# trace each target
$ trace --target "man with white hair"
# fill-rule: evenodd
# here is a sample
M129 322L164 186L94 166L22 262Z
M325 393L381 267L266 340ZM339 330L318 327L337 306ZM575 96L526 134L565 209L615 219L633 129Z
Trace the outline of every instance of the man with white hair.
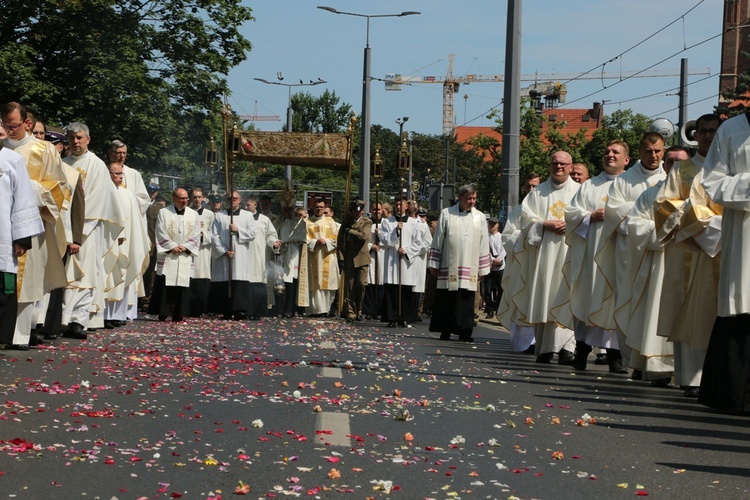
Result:
M80 251L66 262L69 271L72 266L82 269L84 276L68 284L63 301L63 325L69 325L63 336L76 339L86 339L86 330L104 327L104 292L107 277L113 270L117 260L118 238L123 229L119 204L116 201L116 188L103 161L87 149L91 139L88 126L79 122L73 122L66 128L71 154L62 160L68 165L78 170L83 178L85 205L85 220Z
M458 203L441 211L437 226L428 255L427 269L438 279L434 305L429 328L431 332L440 332L440 340L449 340L453 334L457 335L460 341L473 342L474 312L474 303L478 285L490 271L490 258L488 234L485 215L475 207L477 200L477 191L475 186L469 184L458 188Z

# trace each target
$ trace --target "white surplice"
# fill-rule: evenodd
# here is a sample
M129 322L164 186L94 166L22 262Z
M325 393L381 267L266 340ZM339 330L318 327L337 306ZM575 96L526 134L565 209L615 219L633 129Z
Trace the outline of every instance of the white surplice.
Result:
M305 218L295 216L294 218L284 220L279 231L279 238L282 242L282 248L280 261L283 266L283 278L285 283L292 283L294 279L298 279L301 253L301 249L306 249L307 235L307 222Z
M421 257L426 255L429 249L431 241L429 231L426 225L411 217L407 217L402 226L401 234L399 237L398 224L394 216L382 220L379 229L379 237L385 250L384 267L384 284L398 284L415 287L414 292L423 291L425 282L424 261ZM397 252L401 246L407 252L401 256Z
M456 204L441 211L428 256L427 268L438 269L437 288L452 291L462 290L477 291L480 276L484 276L490 273L490 260L488 235L486 219L483 213L473 207L470 212L462 211L458 202Z
M17 275L18 269L18 260L15 256L12 242L44 233L44 229L41 217L37 206L35 193L28 174L23 158L18 154L7 148L0 148L0 203L3 208L0 212L0 271Z
M195 255L195 270L194 279L211 279L212 251L213 247L212 236L212 230L215 214L207 208L204 207L198 210L200 227L199 248L197 255Z
M230 264L231 266L231 281L251 281L258 278L258 270L252 267L255 256L251 254L250 247L258 232L258 225L250 212L241 209L234 213L233 221L238 230L232 234L231 243L234 258L228 259L225 255L230 247L230 235L229 231L230 217L226 211L216 212L212 230L213 251L212 276L212 282L225 282L230 280Z
M159 211L155 230L157 258L156 267L156 274L165 277L165 287L189 287L195 270L194 257L199 252L200 230L200 223L198 213L189 207L184 208L184 215L177 214L173 204ZM175 253L170 251L178 246L186 247L187 252Z

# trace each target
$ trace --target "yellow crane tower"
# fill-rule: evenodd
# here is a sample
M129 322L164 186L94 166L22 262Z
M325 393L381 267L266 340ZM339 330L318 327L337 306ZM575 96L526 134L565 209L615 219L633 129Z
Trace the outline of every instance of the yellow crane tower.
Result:
M448 59L448 69L445 77L429 76L411 76L394 73L387 73L384 80L386 90L400 91L403 84L443 84L443 135L453 135L455 130L454 105L454 94L459 91L460 84L501 82L505 82L505 76L501 74L484 75L470 74L454 77L453 72L454 54L449 54ZM564 103L567 91L566 86L561 81L576 80L615 79L657 77L671 77L680 75L679 70L652 70L648 71L610 72L589 73L584 75L580 73L549 73L521 74L521 81L539 82L520 90L523 97L532 95L532 91L540 92L547 103L547 107L556 107L558 103ZM689 75L710 75L710 68L699 68L694 70L689 70Z

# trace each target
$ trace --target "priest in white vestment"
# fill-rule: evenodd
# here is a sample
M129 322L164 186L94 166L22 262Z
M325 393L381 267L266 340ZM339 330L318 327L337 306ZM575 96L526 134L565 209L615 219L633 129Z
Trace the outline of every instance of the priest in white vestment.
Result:
M460 341L473 342L474 312L475 299L479 283L490 271L490 261L488 235L485 215L475 207L477 200L477 191L475 185L463 185L458 190L458 203L441 211L437 226L429 252L427 265L430 273L437 278L437 287L429 329L432 332L440 332L440 340L450 340L451 335L457 335Z
M607 348L607 359L610 373L627 373L627 369L623 366L615 329L604 329L591 323L589 317L592 312L592 296L596 290L601 288L604 277L594 260L596 249L602 242L605 227L603 223L608 190L616 177L623 173L630 160L628 144L620 140L613 140L606 144L602 160L603 172L582 185L565 210L566 230L566 242L569 247L563 271L564 276L570 287L569 301L560 306L553 307L553 314L558 322L574 330L576 343L575 358L572 366L577 370L585 370L588 356L594 347Z
M418 319L419 295L417 290L424 290L424 276L419 269L424 263L420 257L427 255L431 242L428 227L417 218L417 209L414 205L407 208L406 200L398 199L395 203L395 215L381 221L379 232L379 238L385 251L384 269L385 300L382 320L390 327L400 326L410 328Z
M156 275L152 297L149 306L149 313L158 315L160 321L164 321L171 315L173 322L181 322L189 313L189 291L190 283L195 271L194 257L198 254L200 237L200 220L197 212L188 207L188 194L185 189L179 188L172 193L173 204L159 211L156 226L156 246L157 252Z
M750 117L745 113L726 120L719 128L705 160L703 170L703 186L710 199L723 207L721 226L721 246L718 297L718 316L712 332L705 359L698 402L726 413L748 415L750 410L750 334L750 261L746 258L750 250L750 162L746 153L750 147Z
M339 286L339 272L336 249L337 247L338 225L332 218L325 215L327 208L323 200L317 200L314 206L315 215L309 218L307 242L308 256L308 270L310 305L306 311L308 315L323 316L329 315Z
M255 196L251 196L246 199L246 207L256 221L257 231L256 238L250 242L250 253L252 260L250 264L251 275L250 282L250 293L248 297L247 312L248 318L257 320L264 316L269 316L269 305L275 307L275 299L273 289L273 284L275 277L279 272L279 260L281 242L278 238L277 231L271 219L258 211L258 201Z
M526 268L525 238L521 231L521 216L523 207L520 203L510 210L502 232L503 244L506 251L506 266L502 282L503 291L497 313L497 317L500 322L510 333L510 342L512 351L520 353L534 353L535 347L534 326L526 323L520 311L528 309L524 301L521 305L520 300L528 300L528 296L521 294L525 284L523 272Z
M29 350L29 344L13 344L14 331L18 309L17 300L17 278L20 262L31 247L32 237L44 233L44 228L37 204L36 194L30 180L27 168L21 155L6 148L0 148L0 287L0 343L11 349ZM5 131L0 125L0 139L5 135Z
M216 212L212 230L213 251L212 256L212 293L220 297L224 308L222 312L225 320L247 320L248 300L251 292L250 281L258 278L258 269L253 267L253 262L256 258L251 252L251 245L258 235L258 224L250 212L240 209L241 198L238 192L234 191L227 201L228 209Z
M565 210L580 187L569 176L573 161L570 154L559 150L550 157L549 178L525 197L522 203L521 230L525 238L526 267L523 271L525 286L519 293L521 297L519 304L525 304L526 309L520 311L526 322L534 325L535 333L537 363L550 363L557 352L559 364L568 365L573 361L575 342L573 331L558 323L551 312L552 306L566 301L569 296L568 284L563 278L562 271L568 248L565 242Z
M148 192L140 172L126 165L125 162L128 152L127 146L121 140L115 140L110 142L108 149L108 164L114 163L121 164L124 176L122 186L132 193L133 193L137 200L140 213L145 217L146 212L152 201L151 196Z
M656 218L657 235L668 244L675 248L665 255L665 273L657 333L673 342L675 384L685 388L685 396L697 398L708 340L716 317L716 286L718 282L720 225L722 208L709 200L699 183L703 164L721 120L717 115L708 114L696 119L695 134L697 152L691 159L680 161L669 173L664 185L664 189L657 201Z
M190 316L199 317L208 312L208 308L211 280L212 248L212 229L215 215L204 203L206 199L203 189L199 187L194 187L191 192L190 207L198 213L200 222L199 252L194 256L195 262L195 272L190 284Z
M594 260L604 279L595 282L591 299L591 305L587 323L605 330L617 330L617 339L625 369L630 365L630 351L627 347L622 331L628 318L629 308L624 306L630 301L630 286L617 287L618 282L625 284L630 274L629 245L627 238L627 216L641 192L664 179L666 175L661 165L664 152L664 139L656 132L648 132L642 137L639 147L640 160L615 179L608 190L603 223L604 227L594 254ZM621 324L619 328L614 316L618 307L622 308L618 320ZM635 378L642 377L641 373L636 371Z
M8 125L7 136L3 142L4 147L15 151L23 157L36 198L38 208L45 227L44 233L35 235L30 249L20 260L21 264L18 275L18 313L12 345L38 345L39 339L31 333L37 322L35 304L43 300L48 292L66 285L63 258L66 247L65 237L60 220L62 211L69 209L70 192L59 155L55 147L46 141L40 140L30 133L31 122L28 118L25 106L12 102L4 106L1 113L3 123Z
M141 212L139 202L133 193L123 187L123 166L118 163L111 163L108 168L113 182L117 188L117 193L124 230L118 240L119 245L117 266L108 277L105 293L105 328L112 328L123 325L129 320L135 319L137 312L137 303L139 288L143 273L148 265L147 259L150 249L150 243L144 217Z
M627 346L631 349L630 367L643 373L647 380L652 380L656 385L666 386L671 379L674 369L672 344L663 337L657 335L662 287L665 277L665 254L671 251L682 252L659 237L656 228L654 205L657 199L663 192L664 180L656 185L645 190L636 201L627 218L628 243L630 247L629 258L632 263L629 267L630 273L625 280L617 283L617 287L627 287L630 291L631 299L623 305L619 313L629 318L626 323L620 323ZM682 293L681 289L674 293Z
M308 304L307 275L308 265L307 261L308 255L306 244L307 240L307 211L300 206L292 210L291 206L288 210L292 213L292 217L283 219L279 232L279 238L282 242L280 261L283 268L284 296L281 305L280 312L282 317L293 317L297 315L303 315Z
M86 338L85 330L104 327L104 293L107 277L113 270L117 261L118 246L117 241L123 229L119 205L116 200L116 187L112 182L107 168L104 163L88 149L90 138L88 127L84 123L74 122L67 126L67 135L71 154L62 160L68 165L78 170L82 176L85 201L85 220L81 245L78 253L67 260L68 276L76 275L75 269L82 271L83 276L73 281L69 281L63 300L63 325L69 325L63 336L79 339Z

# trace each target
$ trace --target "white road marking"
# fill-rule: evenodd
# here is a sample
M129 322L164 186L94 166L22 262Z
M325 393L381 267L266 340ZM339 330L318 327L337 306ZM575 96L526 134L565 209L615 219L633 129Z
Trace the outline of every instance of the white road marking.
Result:
M327 367L323 367L322 370L321 374L323 377L334 378L342 378L343 373L341 369L339 368Z
M316 435L316 440L328 443L334 446L340 446L351 447L351 439L347 436L351 435L349 420L349 415L345 413L329 412L322 412L317 414L316 423L316 431L331 431L331 434L326 434Z

